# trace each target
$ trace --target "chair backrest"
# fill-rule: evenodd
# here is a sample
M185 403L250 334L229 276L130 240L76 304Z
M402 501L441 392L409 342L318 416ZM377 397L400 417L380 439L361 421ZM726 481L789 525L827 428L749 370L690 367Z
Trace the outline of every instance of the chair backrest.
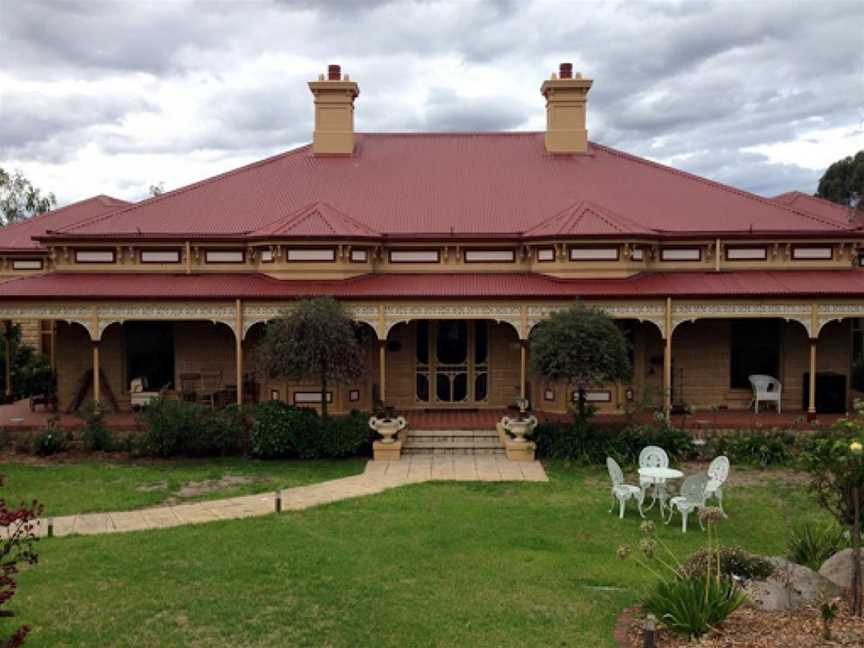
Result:
M755 393L760 394L779 392L782 384L777 379L767 375L754 374L749 376L748 378Z
M710 480L717 483L717 485L722 485L728 478L730 467L730 463L728 459L724 454L715 458L710 464L707 473Z
M665 468L669 466L669 457L665 450L658 446L649 445L642 449L639 456L639 467L661 468Z
M624 485L624 477L623 472L617 462L610 457L607 457L606 463L610 478L614 486Z
M704 503L706 496L706 491L709 479L706 473L692 475L686 478L681 487L681 495L691 502Z
M133 393L139 393L145 390L147 386L147 382L146 377L142 377L131 380L130 385L130 391Z

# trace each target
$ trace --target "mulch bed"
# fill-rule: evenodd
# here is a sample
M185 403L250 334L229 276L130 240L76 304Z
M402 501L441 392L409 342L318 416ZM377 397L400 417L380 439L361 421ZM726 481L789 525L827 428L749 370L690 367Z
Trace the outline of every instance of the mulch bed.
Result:
M656 648L821 648L852 647L861 648L864 644L864 619L850 617L845 603L843 603L832 625L832 641L823 639L821 615L817 607L805 607L797 610L766 612L744 605L714 631L697 641L692 642L685 638L662 629L658 631L656 638ZM614 636L620 648L643 648L643 623L641 615L635 607L623 612L619 617Z

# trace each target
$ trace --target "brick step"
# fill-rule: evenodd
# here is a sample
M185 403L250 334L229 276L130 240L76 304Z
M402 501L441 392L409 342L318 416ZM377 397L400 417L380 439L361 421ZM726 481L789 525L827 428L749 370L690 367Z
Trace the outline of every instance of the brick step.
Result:
M423 437L457 436L464 437L492 437L497 436L497 432L493 430L419 430L409 429L406 436Z
M467 448L478 447L497 447L501 446L500 440L496 437L492 438L470 438L448 437L426 438L413 438L409 436L403 443L403 447L427 447L431 448L448 447L462 447Z
M442 456L449 455L453 456L490 455L504 455L504 449L499 447L497 448L455 448L451 447L445 448L435 448L433 449L427 448L407 447L403 445L402 452L403 455L431 455Z

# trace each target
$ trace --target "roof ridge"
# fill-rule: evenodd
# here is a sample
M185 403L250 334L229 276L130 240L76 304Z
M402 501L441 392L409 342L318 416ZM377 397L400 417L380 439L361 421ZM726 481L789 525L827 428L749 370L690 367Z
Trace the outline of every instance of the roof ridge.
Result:
M771 199L713 180L657 162L603 145L591 142L592 146L608 153L634 162L653 167L671 174L680 176L703 183L721 190L771 206L789 211L824 225L828 225L843 231L847 231L851 228L841 227L838 223L776 202Z
M24 219L7 224L0 227L0 232L5 231L8 229L42 220L45 218L75 207L79 206L85 203L103 198L130 206L134 204L128 201L110 196L106 194L98 194L39 214Z
M269 164L290 156L298 154L305 149L310 149L311 143L262 159L184 186L132 204L129 207L112 212L109 216L129 212L137 208L155 203L160 201L210 184L219 180ZM61 233L67 233L76 229L81 223L57 231ZM100 222L103 218L95 218L85 224L89 225ZM245 231L239 233L249 233Z
M271 221L256 229L246 234L249 235L258 233L273 227L273 234L276 235L303 222L317 212L322 221L335 236L337 232L326 212L330 211L334 215L355 227L376 236L380 237L381 233L347 214L326 201L316 200L305 205L289 213Z

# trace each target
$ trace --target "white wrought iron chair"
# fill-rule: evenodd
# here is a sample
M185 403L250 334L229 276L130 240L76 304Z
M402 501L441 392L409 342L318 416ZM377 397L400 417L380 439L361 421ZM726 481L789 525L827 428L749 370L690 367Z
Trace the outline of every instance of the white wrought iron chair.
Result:
M776 403L777 412L780 414L782 410L781 404L782 390L782 385L777 379L767 375L754 374L748 377L753 390L753 399L751 404L755 406L755 413L759 413L759 402L772 402Z
M613 503L609 510L610 514L614 509L616 500L619 506L619 518L623 520L626 503L628 500L633 499L637 502L637 507L641 516L644 517L641 507L643 499L642 494L642 489L638 486L626 484L622 470L616 461L610 457L607 457L607 467L612 484L611 491L613 498Z
M658 446L649 445L641 450L638 461L640 468L667 468L669 465L669 457L665 450ZM648 489L653 487L652 500L651 504L647 510L650 510L655 504L661 491L665 491L666 479L657 477L646 477L640 475L640 485L643 501L647 493Z
M707 474L702 473L689 476L682 485L681 490L681 495L671 498L669 502L669 506L670 512L665 524L670 524L676 508L682 516L682 533L686 533L687 529L687 522L689 514L693 512L698 512L699 509L705 507L707 483L709 478ZM699 519L700 527L704 529L701 519Z
M721 512L726 519L728 517L723 508L723 493L722 489L723 485L728 479L730 468L730 462L726 456L721 455L715 458L710 464L707 472L708 480L706 487L706 500L712 497L716 497Z

